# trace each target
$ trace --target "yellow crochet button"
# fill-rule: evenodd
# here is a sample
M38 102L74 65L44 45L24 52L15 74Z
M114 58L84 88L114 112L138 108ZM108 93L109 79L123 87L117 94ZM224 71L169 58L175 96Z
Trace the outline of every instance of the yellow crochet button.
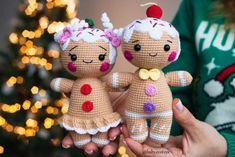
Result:
M124 146L120 146L120 149L119 147L118 151L120 155L124 155L126 152L126 148Z

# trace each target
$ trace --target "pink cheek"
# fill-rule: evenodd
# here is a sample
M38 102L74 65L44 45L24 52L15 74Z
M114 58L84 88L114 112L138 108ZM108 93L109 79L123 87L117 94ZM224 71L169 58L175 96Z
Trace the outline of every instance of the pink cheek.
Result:
M175 60L177 55L177 52L176 51L172 51L168 58L168 61L171 62Z
M73 62L69 62L67 66L68 69L72 72L76 72L77 70L76 66Z
M100 69L101 72L105 72L109 70L110 66L111 65L107 62L105 62L101 64Z
M131 52L127 50L125 51L124 52L124 57L129 61L133 60L133 56Z

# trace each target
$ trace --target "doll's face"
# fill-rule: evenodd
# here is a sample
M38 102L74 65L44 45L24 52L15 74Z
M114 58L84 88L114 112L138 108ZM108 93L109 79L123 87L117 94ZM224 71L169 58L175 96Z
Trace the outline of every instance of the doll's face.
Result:
M161 69L169 64L174 61L175 61L179 47L178 46L179 42L177 38L173 38L168 35L167 33L163 33L163 34L160 40L155 40L150 38L148 34L149 33L143 33L134 31L131 38L128 43L124 42L122 47L125 58L134 65L140 68L147 68L145 69L157 68Z
M65 51L61 53L61 60L63 65L65 69L75 76L80 77L98 77L102 76L106 74L111 70L113 66L110 62L109 57L110 47L109 49L109 44L101 40L96 41L98 42L92 43L88 43L84 41L80 41L74 42L70 42L68 46Z

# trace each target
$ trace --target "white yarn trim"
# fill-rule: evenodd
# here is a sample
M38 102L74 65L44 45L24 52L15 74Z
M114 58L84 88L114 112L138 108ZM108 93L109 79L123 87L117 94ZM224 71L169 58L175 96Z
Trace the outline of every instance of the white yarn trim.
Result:
M108 17L106 12L102 14L101 20L104 28L107 29L113 29L113 25L110 21L109 17Z
M141 7L149 6L150 5L159 5L157 3L151 2L147 2L149 3L140 4Z
M74 131L79 134L88 134L86 133L93 135L99 132L107 132L110 128L115 127L116 127L123 121L120 119L114 122L109 125L102 127L94 129L87 129L77 128L71 127L63 123L63 122L61 123L64 128L70 131Z
M83 140L76 141L74 142L75 146L76 146L80 147L85 145L89 143L90 141L91 143L91 139L85 139Z
M146 132L142 135L132 136L133 135L129 136L134 140L138 141L142 141L146 139L148 135L148 132Z
M185 85L186 87L186 80L184 76L184 71L179 71L178 73L178 77L180 82L180 86L184 87Z
M138 118L143 118L158 117L168 117L173 115L173 112L171 111L167 111L158 113L148 114L142 114L126 111L125 110L125 115L129 117Z
M110 143L110 141L105 139L101 139L92 137L92 142L93 142L99 145L106 145Z
M113 73L112 76L112 87L114 88L118 88L118 73L116 72L117 73Z
M109 61L110 59L109 63L112 64L114 64L116 61L117 54L117 50L114 46L113 47L111 43L109 43L110 52L109 53Z
M162 135L150 132L150 138L151 138L158 141L168 141L169 137L168 135Z
M56 80L55 78L54 90L58 92L60 91L61 81L62 79L61 78L57 78Z

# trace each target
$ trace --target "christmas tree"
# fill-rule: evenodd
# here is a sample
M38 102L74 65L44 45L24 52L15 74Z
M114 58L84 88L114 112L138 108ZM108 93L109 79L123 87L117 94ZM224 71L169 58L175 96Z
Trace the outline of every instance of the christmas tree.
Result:
M29 0L22 3L19 7L18 20L13 32L9 36L9 52L0 52L0 140L0 156L13 157L23 157L72 156L73 152L69 152L61 148L61 140L64 135L63 129L59 125L61 115L67 111L68 105L68 100L59 93L53 92L50 88L50 79L57 77L72 77L63 70L57 58L59 57L59 48L53 38L53 34L66 26L71 19L76 20L76 11L78 3L77 0Z

